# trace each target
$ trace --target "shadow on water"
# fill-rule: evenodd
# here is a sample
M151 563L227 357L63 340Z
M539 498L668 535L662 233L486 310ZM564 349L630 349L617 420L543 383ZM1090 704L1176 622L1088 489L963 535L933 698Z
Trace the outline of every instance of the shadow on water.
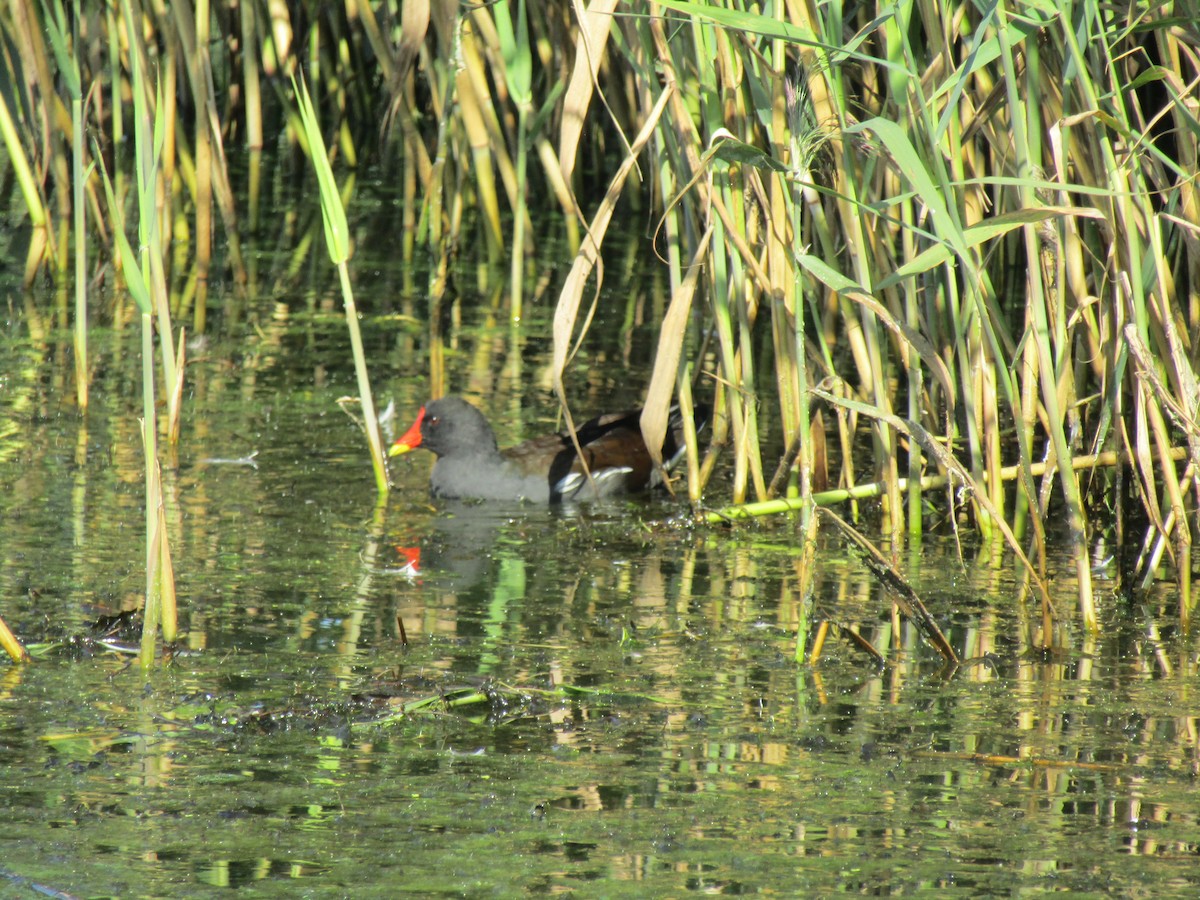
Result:
M879 668L847 641L831 640L816 666L795 662L798 547L786 521L720 530L683 524L681 505L664 496L571 509L430 504L427 458L416 455L391 469L397 491L379 514L359 433L335 405L353 377L327 348L318 359L263 346L255 359L215 340L193 364L187 433L178 467L164 477L179 518L170 523L186 634L169 665L144 677L129 656L95 640L88 625L140 602L143 557L136 380L115 362L99 375L87 423L58 414L43 385L58 376L50 354L9 338L0 350L9 394L1 418L24 436L0 454L3 618L28 641L61 642L31 666L0 669L0 784L4 784L0 892L37 885L85 896L203 895L218 887L303 896L485 895L678 896L691 893L998 895L1039 890L1126 896L1153 882L1155 896L1194 896L1200 831L1194 800L1197 755L1195 643L1172 634L1169 616L1108 605L1104 636L1051 659L1031 651L1014 571L1003 557L975 548L961 561L952 540L929 538L902 563L966 665L951 673L912 627L892 621L890 599L855 556L829 532L820 537L814 613L884 648L888 662ZM494 399L503 445L546 429L554 404L536 387ZM636 402L620 368L582 390L595 407ZM389 321L369 330L384 360L399 337ZM414 410L426 386L398 384L398 407ZM1066 558L1054 560L1062 598L1073 595ZM112 360L128 349L112 336L97 351ZM305 342L287 330L278 347Z

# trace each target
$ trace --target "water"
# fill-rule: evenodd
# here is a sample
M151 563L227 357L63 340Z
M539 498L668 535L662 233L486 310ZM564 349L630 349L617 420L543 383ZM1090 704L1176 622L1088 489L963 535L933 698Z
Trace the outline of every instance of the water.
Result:
M216 335L192 356L180 459L164 473L184 635L172 660L146 677L128 655L98 644L90 626L102 615L136 607L144 586L137 338L98 331L93 407L84 421L71 409L65 334L35 344L13 318L1 340L0 591L4 620L28 643L55 644L32 665L0 667L0 896L29 896L31 882L78 896L437 896L684 896L698 894L989 896L1068 891L1073 896L1196 896L1198 884L1196 645L1171 631L1169 594L1157 610L1104 601L1104 637L1046 658L1026 643L1036 611L1021 608L1012 562L932 537L901 563L966 664L950 672L910 625L892 632L889 596L832 532L820 536L816 615L889 649L882 669L834 633L815 667L794 661L797 547L785 521L725 529L688 526L669 497L572 510L432 506L426 492L429 458L418 453L392 463L395 493L379 511L361 436L335 400L354 391L341 322L333 315L296 316L241 335ZM522 338L468 321L450 350L452 383L485 401L507 444L552 427L553 402L539 374L545 348L535 313ZM636 329L586 352L573 372L580 414L634 402L653 335ZM402 318L365 316L364 327L380 393L395 395L402 427L427 393L420 333ZM1052 559L1059 601L1073 606L1069 560ZM405 569L416 547L421 570Z

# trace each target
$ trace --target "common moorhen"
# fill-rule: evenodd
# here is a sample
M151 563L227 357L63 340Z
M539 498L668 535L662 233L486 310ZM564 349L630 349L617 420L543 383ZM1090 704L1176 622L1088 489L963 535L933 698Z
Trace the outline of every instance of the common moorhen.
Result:
M396 456L422 446L438 456L431 474L431 494L439 498L554 503L610 497L649 489L661 483L661 475L654 467L640 431L640 410L602 415L577 428L578 440L592 478L592 485L584 473L568 432L538 437L501 452L489 423L480 411L460 397L449 396L424 404L411 428L392 445L388 456ZM681 413L673 408L662 456L668 469L684 450ZM706 422L707 412L696 410L697 429Z

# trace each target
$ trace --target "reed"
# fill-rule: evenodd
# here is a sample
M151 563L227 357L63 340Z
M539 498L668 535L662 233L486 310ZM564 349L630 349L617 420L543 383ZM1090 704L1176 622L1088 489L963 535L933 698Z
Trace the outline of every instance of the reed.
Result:
M1194 187L1178 162L1148 143L1122 166L1097 121L1119 112L1123 135L1153 134L1149 119L1101 97L1145 96L1114 80L1113 72L1133 75L1140 67L1115 47L1123 34L1106 13L1092 17L1086 46L1056 16L1009 21L1003 15L976 21L970 9L919 8L910 19L859 20L862 29L846 40L833 17L784 21L731 8L667 1L663 4L716 31L735 31L766 61L779 40L791 44L800 60L815 120L828 130L829 154L809 175L798 165L799 192L790 251L815 310L836 308L838 369L857 397L849 411L870 422L877 481L884 489L884 526L899 523L900 427L941 434L955 456L908 454L908 534L920 533L921 493L916 477L925 463L943 469L962 451L976 526L1015 545L1013 501L999 476L1007 453L1020 462L1019 507L1036 510L1033 573L1045 573L1045 522L1052 508L1065 509L1084 626L1097 627L1087 552L1088 532L1105 524L1088 522L1082 484L1069 461L1079 447L1100 447L1115 437L1110 412L1130 337L1103 341L1106 319L1153 318L1156 326L1138 333L1164 339L1173 382L1188 386L1191 366L1171 351L1172 319L1196 313L1170 303L1172 263L1162 251L1164 228L1175 228L1148 204L1151 177L1172 203L1192 203ZM1142 439L1169 453L1186 434L1196 406L1185 402L1191 411ZM786 385L800 380L799 368L776 342L781 422L790 436ZM769 116L760 112L758 127L737 137L780 159ZM1158 110L1177 119L1176 141L1196 124L1186 105L1171 99ZM1058 484L1036 488L1032 471L1036 451L1058 461L1047 474ZM1163 483L1176 507L1182 495L1173 463L1145 479ZM1082 230L1091 248L1112 247L1065 263L1062 253ZM1068 65L1077 73L1065 99L1050 90ZM820 248L846 247L840 257L804 253L806 231ZM738 388L749 388L726 353L721 370ZM719 285L713 293L717 325L730 319ZM679 59L694 52L681 37L661 51ZM975 54L957 58L953 42L969 34ZM722 279L722 237L713 243L713 272ZM813 214L803 190L823 197L824 215ZM764 237L757 252L771 264L772 242ZM1072 140L1056 137L1064 124L1081 133ZM1112 285L1111 299L1096 296L1092 286ZM1181 614L1190 604L1181 570ZM877 54L862 52L869 37L881 43ZM1005 420L1019 424L1011 439L1001 432ZM1110 366L1090 352L1110 347ZM1146 433L1130 419L1121 434ZM1183 85L1186 78L1156 73L1152 76ZM1175 157L1193 159L1194 140ZM763 188L773 211L781 195ZM778 222L764 220L767 235L779 232ZM711 89L727 98L733 81ZM754 327L748 316L731 328ZM793 147L782 160L800 162ZM1132 383L1139 405L1148 397ZM1166 28L1157 40L1173 43ZM786 77L777 63L774 81ZM1139 271L1148 261L1155 275Z
M899 543L951 522L1010 549L1039 595L1056 541L1072 554L1079 621L1090 630L1100 621L1087 551L1097 531L1143 548L1120 581L1135 591L1168 565L1178 584L1180 624L1190 628L1200 419L1194 334L1200 331L1197 67L1191 18L1091 2L1071 7L984 7L945 2L904 7L595 0L584 10L538 0L469 3L378 5L330 9L319 4L134 7L126 21L105 10L10 4L0 23L14 48L15 110L0 105L0 130L36 236L28 268L58 277L54 216L84 205L61 147L74 146L72 59L94 102L82 104L82 121L123 175L121 82L133 83L135 55L188 75L166 92L166 170L176 145L188 190L160 194L162 223L196 222L176 268L189 268L197 327L204 328L204 232L211 228L239 285L241 229L222 151L244 109L216 98L244 98L248 143L260 143L256 122L282 120L301 132L283 73L302 65L338 120L325 123L345 164L396 166L403 189L403 255L432 258L426 318L445 309L453 255L475 238L490 274L509 253L503 309L522 320L534 240L530 209L557 209L576 258L557 299L553 380L563 402L573 393L565 363L586 334L604 270L606 228L619 202L649 210L668 288L646 426L652 432L664 407L699 387L716 399L709 453L692 448L688 496L724 506L784 497L811 529L817 397L832 421L841 501ZM1107 452L1132 460L1123 475L1099 476L1074 461ZM108 55L77 52L74 29L103 36ZM73 226L107 240L116 220L112 211ZM53 75L40 36L64 44ZM176 95L197 112L188 122L171 115ZM852 499L863 482L877 492L870 505ZM712 483L721 453L732 475ZM159 321L164 367L171 333ZM220 215L202 219L201 208L215 198ZM479 294L494 296L489 273Z
M154 253L160 248L155 200L158 188L158 162L163 140L164 121L161 115L154 115L144 89L145 81L137 77L133 100L135 113L134 131L137 166L138 234L142 253L135 252L126 235L121 207L107 172L101 169L121 267L129 290L140 312L141 331L143 415L141 427L145 464L146 585L140 659L143 670L153 666L159 629L167 642L175 640L176 622L174 580L165 525L166 520L157 445L154 321L156 308L168 327L161 355L165 382L172 393L177 393L176 378L182 379L182 368L177 369L165 297L162 293L162 281L153 276ZM132 64L135 77L143 74L140 54L135 51ZM128 24L132 15L127 3L123 10ZM162 110L161 92L153 109Z

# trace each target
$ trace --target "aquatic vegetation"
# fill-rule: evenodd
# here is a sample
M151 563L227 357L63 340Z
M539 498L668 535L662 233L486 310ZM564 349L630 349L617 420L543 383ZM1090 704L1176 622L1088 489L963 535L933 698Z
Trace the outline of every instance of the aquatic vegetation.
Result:
M384 165L400 188L392 235L402 258L431 261L414 317L427 324L434 392L446 387L442 329L453 259L474 241L490 270L508 270L485 290L519 329L548 276L528 264L543 232L531 224L554 212L575 260L559 287L551 378L565 409L573 390L568 362L585 339L601 287L612 218L625 208L645 211L670 289L643 424L652 434L673 402L715 395L712 440L689 451L688 498L728 507L719 521L756 511L745 503L781 499L807 538L818 523L811 511L827 428L837 501L861 516L861 497L874 496L880 529L897 543L931 529L971 528L1022 555L1027 589L1045 595L1047 544L1064 538L1073 550L1080 622L1097 628L1088 536L1102 530L1142 549L1122 563L1122 590L1140 591L1167 558L1177 579L1181 626L1190 628L1200 411L1194 339L1199 315L1195 19L1106 6L987 8L948 3L909 7L772 4L595 1L586 8L541 2L397 4L70 4L17 3L2 14L15 108L0 107L7 158L32 227L25 280L47 277L75 291L77 404L86 405L88 315L122 321L130 295L114 290L106 310L83 297L84 276L109 278L119 214L139 163L124 146L134 82L162 85L149 102L163 142L149 191L162 234L145 259L168 297L156 310L166 394L175 399L171 319L204 331L211 313L235 318L266 292L241 248L257 221L263 152L284 155L305 140L290 76L302 67L337 171ZM313 217L282 234L294 256L280 283L298 272L319 227ZM247 148L247 169L234 185L225 154L236 143ZM100 170L113 172L113 202L101 201ZM720 454L731 459L729 480L711 483ZM213 298L208 283L219 270L233 288ZM74 233L76 267L67 268L64 235ZM88 275L82 229L90 229L94 270Z

